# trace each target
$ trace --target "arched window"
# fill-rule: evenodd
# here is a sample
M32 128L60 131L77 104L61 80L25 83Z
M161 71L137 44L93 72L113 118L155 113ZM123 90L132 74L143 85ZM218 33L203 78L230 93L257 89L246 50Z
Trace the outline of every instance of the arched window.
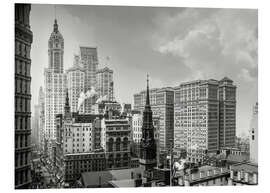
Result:
M122 138L117 138L116 141L116 151L120 151L121 139Z
M113 138L110 138L108 144L108 151L111 152L113 151Z
M123 141L123 151L127 151L128 149L128 138L126 136Z

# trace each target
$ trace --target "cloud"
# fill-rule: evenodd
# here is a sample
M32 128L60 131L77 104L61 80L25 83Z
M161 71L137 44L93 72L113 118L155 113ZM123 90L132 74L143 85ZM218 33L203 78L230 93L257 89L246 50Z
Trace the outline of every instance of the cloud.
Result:
M186 9L186 10L176 15L173 20L172 16L168 17L168 23L165 25L167 29L175 28L176 23L180 29L182 21L184 26L188 26L186 31L182 30L178 30L178 34L169 33L161 37L154 47L155 50L162 54L176 56L184 60L184 65L190 68L193 77L207 78L212 77L218 78L229 75L233 78L239 78L239 74L245 75L245 81L256 80L257 74L249 74L249 79L246 73L257 68L257 21L257 10L227 10L223 9L218 11L214 10L202 10ZM157 33L156 40L158 35L164 33L164 29L161 29L162 33Z
M252 77L248 69L241 69L240 74L239 73L238 78L242 79L247 82L251 82L254 81L254 77Z

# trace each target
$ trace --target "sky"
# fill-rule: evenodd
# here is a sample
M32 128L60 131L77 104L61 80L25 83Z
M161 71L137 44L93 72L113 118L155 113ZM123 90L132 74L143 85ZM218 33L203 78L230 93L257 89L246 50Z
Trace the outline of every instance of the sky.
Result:
M54 20L56 17L59 27L59 31L63 35L65 44L64 53L64 68L67 69L73 65L74 54L79 54L79 46L96 46L98 51L99 68L107 66L114 71L114 90L117 101L124 103L133 103L133 95L146 88L146 73L150 74L150 88L158 88L168 86L174 87L186 81L201 79L215 79L219 80L226 76L233 80L237 88L237 98L236 119L237 135L241 135L248 131L252 112L252 107L258 100L258 11L254 9L218 9L196 8L167 8L100 6L52 5L32 4L30 19L31 29L33 33L33 40L31 53L32 63L31 71L32 75L32 107L37 104L39 87L44 85L44 68L48 67L48 40L53 29Z

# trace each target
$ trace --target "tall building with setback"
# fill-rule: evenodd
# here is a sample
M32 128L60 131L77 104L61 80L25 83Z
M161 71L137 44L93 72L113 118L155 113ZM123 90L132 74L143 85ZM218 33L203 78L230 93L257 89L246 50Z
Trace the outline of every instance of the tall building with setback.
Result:
M214 153L222 147L229 147L235 139L235 113L230 113L235 111L235 105L233 110L230 105L235 102L235 97L233 102L233 98L227 98L235 94L235 87L231 81L228 83L224 83L224 78L220 81L211 79L209 80L199 80L180 84L178 87L175 87L174 122L174 149L180 155L182 151L186 151L188 160L192 162L202 162L206 153ZM223 87L234 87L234 93L231 93L232 90ZM224 144L223 141L231 142ZM230 100L230 104L226 103ZM220 142L220 137L223 140ZM230 134L234 132L234 135ZM219 131L222 130L222 133Z
M235 146L236 126L236 87L237 86L233 85L233 81L226 77L223 78L223 79L219 81L219 86L218 90L219 94L219 146L220 148L225 147L233 147Z
M159 117L159 123L160 127L159 134L159 141L160 149L161 151L165 151L169 150L173 141L174 133L174 90L170 87L165 87L167 88L150 89L149 91L150 103L153 114L155 117ZM134 110L137 110L142 112L144 110L144 106L146 102L146 91L143 91L139 93L134 95Z
M64 44L64 40L62 35L59 31L58 27L57 20L55 20L54 27L48 42L48 52L49 68L46 68L44 73L45 77L45 131L44 129L45 134L45 138L50 139L54 139L56 138L55 115L64 113L65 90L66 90L67 82L66 74L63 73L63 64Z
M80 50L80 54L81 64L85 72L85 79L84 88L86 93L89 89L90 91L92 87L96 88L96 72L98 67L98 63L97 48L95 47L82 47L81 45ZM93 98L90 98L85 100L85 108L84 112L87 113L91 113L91 105L94 104Z
M31 172L30 168L31 160L31 97L31 76L30 72L31 66L31 60L30 55L31 45L33 37L32 32L30 28L29 15L30 17L31 4L15 4L15 120L14 118L15 124L15 189L24 188L29 188L31 181Z
M98 98L107 96L107 100L112 101L114 100L113 77L113 70L112 70L107 67L105 67L105 68L97 70L96 76L97 78L97 85L96 90L98 94Z
M152 115L153 114L151 109L150 102L148 76L147 74L147 83L146 98L145 107L143 113L142 135L142 137L140 143L140 159L139 161L140 167L144 172L144 177L146 177L147 181L151 180L153 168L157 166L157 156L156 143L154 135L154 129Z
M258 164L258 101L253 108L252 121L251 119L249 134L250 152L250 161L253 163Z
M83 68L76 64L77 60L78 59L74 58L74 66L68 69L67 72L67 85L69 96L70 102L71 112L77 112L78 108L78 100L80 96L80 93L84 92L85 76L85 72ZM84 103L83 103L80 109L80 112L83 112L84 108Z

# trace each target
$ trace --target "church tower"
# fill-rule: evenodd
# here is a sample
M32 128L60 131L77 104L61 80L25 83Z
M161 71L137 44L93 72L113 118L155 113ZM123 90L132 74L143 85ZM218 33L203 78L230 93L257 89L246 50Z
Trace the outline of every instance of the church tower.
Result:
M152 117L152 112L150 104L149 89L149 85L148 74L147 77L147 87L146 100L145 107L143 113L142 137L140 144L140 166L144 172L144 177L146 177L148 181L151 179L152 173L153 168L156 167L157 163L156 154L156 143L154 137L154 129Z

